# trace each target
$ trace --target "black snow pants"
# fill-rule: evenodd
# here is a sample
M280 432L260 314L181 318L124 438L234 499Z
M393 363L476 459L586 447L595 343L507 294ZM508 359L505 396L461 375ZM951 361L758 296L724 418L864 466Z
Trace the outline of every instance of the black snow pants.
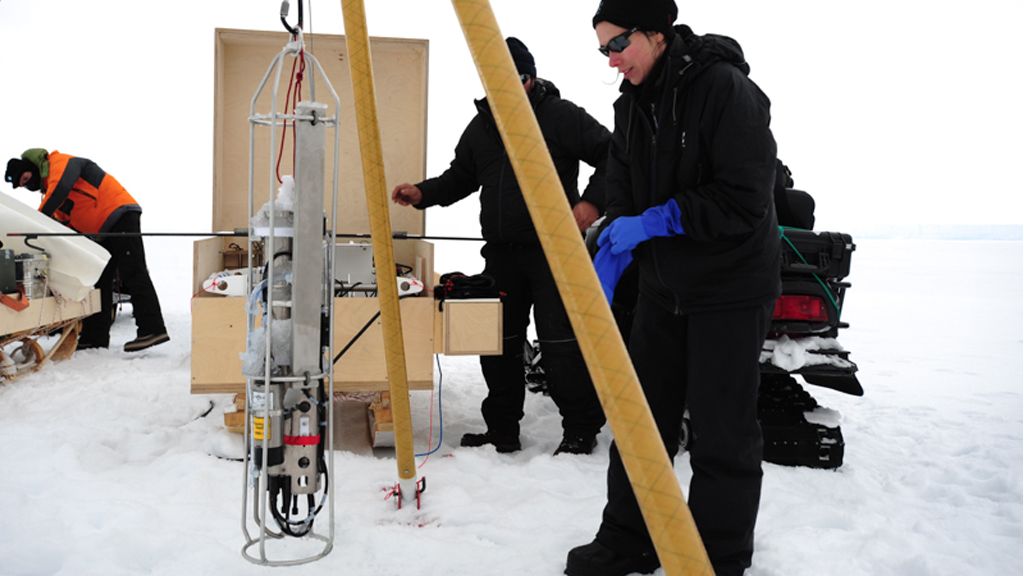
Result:
M771 316L772 305L680 315L676 315L641 295L634 316L628 349L670 459L678 452L682 419L688 407L693 437L689 455L693 472L687 501L717 575L739 575L750 565L753 549L753 537L761 490L763 441L757 414L760 354ZM608 473L608 500L597 538L602 544L623 554L634 554L653 550L653 546L617 449L613 443Z
M503 298L503 354L499 356L480 356L481 367L489 392L482 404L482 414L489 432L497 437L518 437L526 390L523 354L532 307L542 356L542 363L551 395L562 415L564 435L595 436L606 421L558 291L540 244L500 244L488 242L481 251L486 263L484 273L494 278L497 288L507 294Z
M113 283L115 271L119 274L121 289L130 296L138 337L166 332L158 297L148 272L142 236L103 237L99 243L112 255L95 286L101 290L101 311L84 319L80 341L105 347L109 345L109 334L113 312ZM109 232L140 233L140 212L127 212L114 223Z

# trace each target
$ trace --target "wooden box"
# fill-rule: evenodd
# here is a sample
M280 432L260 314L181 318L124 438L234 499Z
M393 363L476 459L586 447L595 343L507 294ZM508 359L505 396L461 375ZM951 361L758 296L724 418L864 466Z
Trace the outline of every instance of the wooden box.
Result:
M196 394L244 391L245 381L241 371L240 353L244 352L247 322L244 297L224 297L203 292L201 282L211 274L220 270L220 251L225 239L215 237L194 242L194 252L192 320L191 391ZM400 305L409 387L415 389L428 389L432 386L434 341L434 300L426 292L419 296L401 299ZM379 317L335 365L335 389L339 391L375 391L388 389L381 328ZM380 308L376 297L353 296L335 299L333 330L335 355L341 350ZM433 244L420 240L399 240L395 242L395 261L421 270L425 278L432 278ZM500 325L491 327L498 330L500 340Z
M213 219L214 231L230 231L248 227L249 115L251 98L268 66L288 40L286 33L217 29L216 36ZM429 293L433 283L433 244L419 240L395 240L395 262L410 267L426 288L421 296L402 299L400 303L409 388L431 388L433 380L433 353L460 354L500 353L501 333L500 301L473 310L456 306L453 313L441 314ZM427 40L370 38L387 184L421 181L426 175ZM232 241L245 248L245 238L212 237L194 242L193 269L191 388L193 393L244 392L240 353L244 350L246 331L245 298L213 295L202 292L201 284L208 276L225 268L223 253ZM337 230L338 234L365 234L370 232L344 36L318 35L306 39L306 47L319 59L341 100L339 127L341 133L339 203ZM389 389L379 319L335 365L335 389L343 391L377 391ZM376 298L355 297L335 298L334 343L336 355L379 308ZM268 200L269 148L267 136L254 139L254 204L259 207ZM425 230L424 212L389 204L392 229L420 236ZM269 96L263 95L256 105L257 113L270 111ZM291 174L291 154L283 155L280 174ZM323 85L317 87L317 100L326 101L328 93ZM329 129L327 156L333 159L333 137ZM327 161L325 181L329 187L331 167ZM290 68L290 60L282 70L285 80ZM329 197L325 197L324 208L330 210Z
M468 299L466 300L445 300L443 310L435 310L435 330L434 339L436 352L446 355L500 355L503 349L502 326L502 307L499 299Z

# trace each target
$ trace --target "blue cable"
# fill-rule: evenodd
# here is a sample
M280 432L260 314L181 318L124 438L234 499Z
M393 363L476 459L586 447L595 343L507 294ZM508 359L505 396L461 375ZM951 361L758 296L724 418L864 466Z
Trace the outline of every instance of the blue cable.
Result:
M423 457L428 456L436 452L441 446L443 442L443 420L442 397L443 372L442 372L439 360L439 355L435 354L435 358L439 374L438 387L439 438L436 447L429 451L424 453L415 454L415 457Z

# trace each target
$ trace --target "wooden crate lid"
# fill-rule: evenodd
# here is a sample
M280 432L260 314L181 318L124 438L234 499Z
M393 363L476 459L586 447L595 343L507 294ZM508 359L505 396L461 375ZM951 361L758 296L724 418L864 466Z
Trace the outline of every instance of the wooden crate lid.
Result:
M249 115L251 99L268 67L289 39L288 33L227 29L216 29L215 71L213 231L246 227L249 168ZM388 191L396 183L421 181L425 177L426 163L428 41L417 39L371 38L370 44ZM369 228L355 120L354 106L344 35L318 35L305 37L305 46L321 63L341 101L338 232L367 233ZM255 141L254 196L257 207L266 202L269 183L269 129L259 128ZM391 205L392 229L422 235L426 226L423 212ZM284 64L277 108L282 109L291 65L290 57ZM257 112L269 113L272 76L257 105ZM317 77L317 100L329 103L330 95ZM308 98L312 66L307 66L303 90L304 98ZM281 175L292 173L290 153L281 162ZM333 134L328 130L328 158L333 156ZM328 190L325 194L325 210L330 208ZM330 183L330 162L324 182Z

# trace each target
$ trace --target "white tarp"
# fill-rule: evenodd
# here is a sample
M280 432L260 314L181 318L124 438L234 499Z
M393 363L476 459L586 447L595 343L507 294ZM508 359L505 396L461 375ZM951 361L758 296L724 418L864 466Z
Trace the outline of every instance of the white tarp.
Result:
M110 257L109 253L98 244L83 236L46 236L30 240L32 245L43 249L49 258L49 271L48 288L58 297L74 301L80 301L86 298L98 279ZM9 237L7 233L58 232L71 233L75 232L6 194L0 193L0 241L5 249L11 249L18 253L38 254L38 250L25 245L24 237Z

